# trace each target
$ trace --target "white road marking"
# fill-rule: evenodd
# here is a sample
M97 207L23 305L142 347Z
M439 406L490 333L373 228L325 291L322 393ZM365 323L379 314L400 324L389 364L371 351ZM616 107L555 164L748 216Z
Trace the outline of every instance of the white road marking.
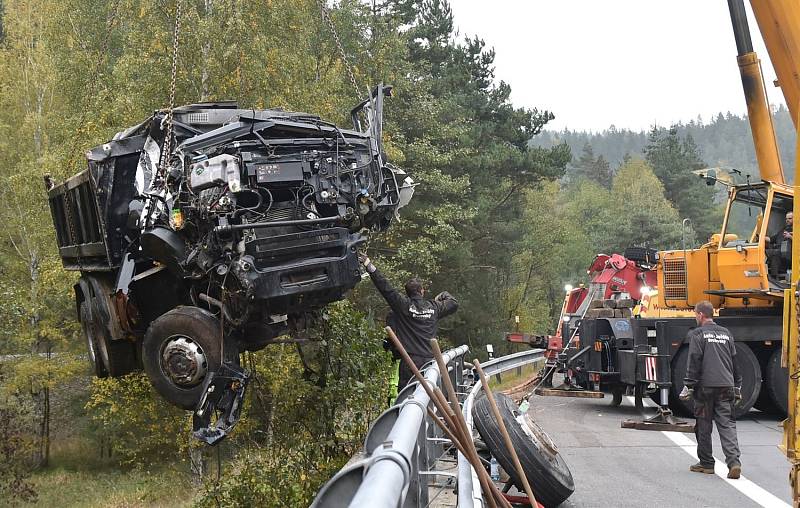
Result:
M724 481L739 491L760 506L767 508L792 508L790 505L748 479L743 475L738 479L727 479L728 468L726 464L715 458L715 462L714 473ZM698 459L696 453L696 442L689 438L686 433L666 431L661 431L662 434L695 459ZM656 407L655 403L646 399L642 401L646 407ZM631 396L625 396L634 405L635 399Z

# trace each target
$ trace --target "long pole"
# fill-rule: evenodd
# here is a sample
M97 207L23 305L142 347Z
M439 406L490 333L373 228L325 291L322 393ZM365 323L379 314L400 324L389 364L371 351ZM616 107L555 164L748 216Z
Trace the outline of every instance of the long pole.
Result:
M452 420L447 424L452 425L453 434L460 438L462 447L468 452L466 455L475 468L483 490L487 495L487 501L491 508L497 508L498 495L504 508L510 508L510 504L503 497L489 478L487 472L482 466L473 442L470 436L464 437L463 428L458 424L457 415L461 415L459 410L454 416L439 390L433 390L418 369L391 327L387 326L385 330L396 350L442 415Z
M490 407L497 422L506 447L512 458L517 474L530 501L532 506L537 506L537 502L525 473L520 462L514 446L512 442L504 421L500 413L492 391L489 386L487 379L479 361L476 358L473 363L480 377L483 389L489 402Z

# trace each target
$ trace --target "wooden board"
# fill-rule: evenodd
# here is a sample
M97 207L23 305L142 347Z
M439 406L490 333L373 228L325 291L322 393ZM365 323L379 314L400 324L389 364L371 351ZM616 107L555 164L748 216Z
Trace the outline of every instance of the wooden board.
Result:
M605 394L603 392L584 390L575 390L544 388L540 388L534 391L537 395L546 396L572 397L581 398L604 398Z

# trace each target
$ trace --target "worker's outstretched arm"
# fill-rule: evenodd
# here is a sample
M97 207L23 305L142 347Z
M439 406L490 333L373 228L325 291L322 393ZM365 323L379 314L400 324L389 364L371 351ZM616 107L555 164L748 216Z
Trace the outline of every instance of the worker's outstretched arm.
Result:
M689 350L687 366L684 383L689 389L694 389L700 380L702 374L701 370L702 368L704 348L704 342L702 339L702 333L698 328L689 332Z
M443 291L436 296L434 300L437 307L437 313L439 318L444 317L457 311L459 305L457 300L447 291Z
M400 313L407 309L410 305L410 300L393 288L389 282L374 265L369 258L365 256L360 257L367 271L376 287L393 310Z

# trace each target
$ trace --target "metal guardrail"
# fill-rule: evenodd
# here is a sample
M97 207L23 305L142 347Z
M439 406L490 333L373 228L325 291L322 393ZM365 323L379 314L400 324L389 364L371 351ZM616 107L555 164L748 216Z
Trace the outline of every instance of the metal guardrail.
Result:
M458 508L483 508L484 504L479 481L476 472L466 457L458 453ZM481 364L487 378L531 363L543 357L544 349L534 349L500 357ZM482 384L476 381L462 403L462 412L469 430L473 431L472 409L475 398L482 389Z
M429 501L426 477L423 473L428 472L444 452L444 445L448 443L434 423L430 421L426 411L430 400L423 387L413 381L400 392L394 405L378 417L369 430L365 441L363 457L346 466L322 487L311 506L313 508L341 508L348 507L391 508L427 506ZM468 350L466 345L444 352L444 360L448 367L448 373L454 386L464 388L462 358ZM421 370L425 378L432 385L440 386L441 380L438 366L432 361Z

